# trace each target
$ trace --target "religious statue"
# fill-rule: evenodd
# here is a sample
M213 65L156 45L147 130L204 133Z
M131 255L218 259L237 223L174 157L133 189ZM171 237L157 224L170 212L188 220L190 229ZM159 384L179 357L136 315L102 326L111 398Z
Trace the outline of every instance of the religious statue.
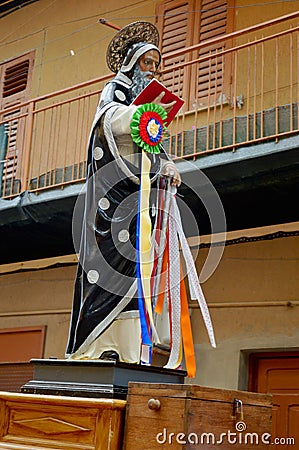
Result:
M103 89L91 129L88 146L86 193L78 268L75 283L73 307L66 356L72 359L112 359L135 364L151 364L153 348L160 343L155 317L162 312L164 305L169 313L169 359L166 368L177 368L181 366L183 352L189 376L195 376L195 361L186 290L182 274L180 246L187 266L192 295L198 299L211 341L215 345L210 316L196 274L194 263L183 231L178 208L175 200L176 190L182 180L174 163L163 148L163 137L167 115L174 105L163 103L163 94L157 96L152 102L141 105L133 104L136 98L157 74L161 61L158 30L150 22L134 22L121 29L113 38L108 47L106 57L107 65L116 75Z

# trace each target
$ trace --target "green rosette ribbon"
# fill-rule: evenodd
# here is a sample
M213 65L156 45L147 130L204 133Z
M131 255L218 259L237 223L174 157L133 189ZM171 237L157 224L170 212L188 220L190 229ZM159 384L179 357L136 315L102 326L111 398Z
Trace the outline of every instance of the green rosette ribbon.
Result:
M133 115L130 126L132 139L136 144L144 150L150 153L160 153L161 142L163 137L163 133L166 128L165 122L167 117L167 112L162 106L152 103L147 103L138 107Z

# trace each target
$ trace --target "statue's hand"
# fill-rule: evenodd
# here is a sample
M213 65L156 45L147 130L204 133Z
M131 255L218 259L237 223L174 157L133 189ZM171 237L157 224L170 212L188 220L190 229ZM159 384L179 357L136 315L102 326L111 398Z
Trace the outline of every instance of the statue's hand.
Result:
M179 187L181 183L181 179L180 174L175 165L175 164L170 161L168 162L166 162L162 167L161 171L162 175L167 177L171 177L171 183L174 187L175 186Z
M176 101L174 101L170 103L163 103L162 100L163 96L164 98L165 92L162 92L151 102L156 104L160 106L161 106L165 109L167 113L171 110L174 105L175 105Z

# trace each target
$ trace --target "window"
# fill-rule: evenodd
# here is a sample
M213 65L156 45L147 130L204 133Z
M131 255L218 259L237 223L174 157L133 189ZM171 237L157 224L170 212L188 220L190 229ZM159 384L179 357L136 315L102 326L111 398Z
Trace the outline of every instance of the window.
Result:
M45 326L40 326L38 327L29 327L10 329L0 329L0 390L4 391L17 392L22 388L20 387L33 378L33 366L29 362L31 358L41 358L43 354L45 335Z
M27 58L26 59L14 64L10 65L4 69L3 79L2 98L4 99L20 93L26 90L28 83L28 78L30 62Z
M19 174L19 168L18 163L20 159L24 137L24 131L25 127L24 118L17 118L26 111L26 106L21 106L29 97L34 57L34 52L30 52L0 65L0 162L0 176L2 180L0 184L0 195L2 187L2 195L4 196L13 194L21 188L16 180Z
M233 0L195 0L191 1L177 0L171 0L161 3L157 8L157 24L161 38L161 50L165 59L163 69L172 68L163 75L163 83L175 92L185 98L187 108L194 109L215 102L224 94L228 94L231 72L229 58L219 53L229 46L228 41L211 43L191 52L184 52L185 48L196 44L210 41L233 31ZM188 65L188 62L197 60L199 62ZM179 65L184 62L184 67ZM177 56L174 52L180 52ZM172 55L167 56L168 52Z

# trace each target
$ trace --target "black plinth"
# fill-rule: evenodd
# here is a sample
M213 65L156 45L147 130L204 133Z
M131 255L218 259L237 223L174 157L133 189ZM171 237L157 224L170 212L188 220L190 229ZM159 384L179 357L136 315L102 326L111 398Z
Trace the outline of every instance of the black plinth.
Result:
M105 360L69 360L47 359L33 359L30 361L34 366L34 378L21 388L21 393L56 395L75 396L86 397L117 398L122 399L126 398L129 381L152 383L164 383L183 384L187 372L180 370L172 370L154 366L149 366L134 364L130 364Z

